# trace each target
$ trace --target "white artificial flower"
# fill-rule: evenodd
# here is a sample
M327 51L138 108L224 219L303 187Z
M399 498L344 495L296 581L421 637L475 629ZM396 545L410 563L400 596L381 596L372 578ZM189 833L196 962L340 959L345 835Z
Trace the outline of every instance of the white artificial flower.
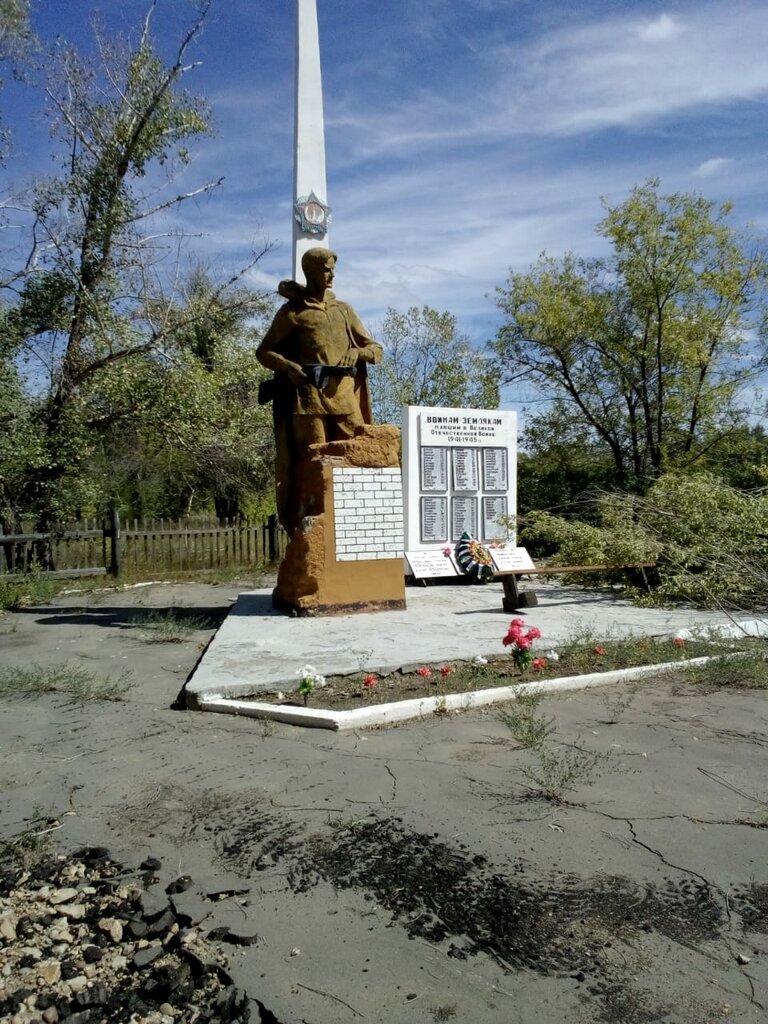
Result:
M326 678L321 674L312 666L308 664L295 671L295 675L299 677L303 682L305 680L311 683L314 687L324 687L326 684Z
M479 655L474 658L474 663L479 665L483 665L488 664L488 659Z
M554 662L559 661L559 654L555 650L551 650L546 653L546 657L550 660Z

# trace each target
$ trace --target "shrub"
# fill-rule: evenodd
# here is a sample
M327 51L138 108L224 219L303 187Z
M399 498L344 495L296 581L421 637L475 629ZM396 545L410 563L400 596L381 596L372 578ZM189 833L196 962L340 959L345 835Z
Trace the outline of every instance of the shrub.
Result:
M592 508L596 525L543 512L530 513L521 521L521 541L543 541L557 544L557 560L567 564L631 564L656 561L656 595L664 599L689 600L702 605L726 605L752 608L765 604L768 587L768 494L740 492L707 473L686 476L670 472L656 481L644 496L625 494L599 494L593 499Z

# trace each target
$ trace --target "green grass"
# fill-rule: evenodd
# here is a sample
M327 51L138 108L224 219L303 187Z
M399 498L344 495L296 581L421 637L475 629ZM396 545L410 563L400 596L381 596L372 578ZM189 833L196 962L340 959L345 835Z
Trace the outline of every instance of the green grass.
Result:
M29 667L0 667L0 696L19 699L36 697L49 693L63 694L79 702L96 701L121 701L129 686L127 675L123 674L118 678L101 678L79 666L67 665L43 666L34 664Z
M687 671L687 681L697 685L713 688L768 689L768 655L764 643L759 649L734 655L715 658L703 665L689 667Z
M668 640L660 641L651 636L633 635L614 637L583 631L575 634L558 647L560 662L557 666L558 675L581 674L627 668L643 665L673 661L686 657L695 657L705 653L704 646L708 647L708 653L712 653L710 642L688 641L684 648L677 648ZM602 649L604 653L600 654L596 649Z
M702 657L717 657L739 651L748 652L759 660L768 649L766 639L752 637L724 638L717 635L716 631L701 630L698 634L687 639L678 647L671 639L640 635L614 636L586 631L577 632L557 647L558 662L549 661L546 669L540 672L528 671L521 677L521 681L552 677L604 672L649 665L680 662L683 666L686 660ZM537 642L534 656L545 656L546 639Z
M63 589L63 580L50 580L33 576L26 580L16 581L0 579L0 611L13 611L18 609L48 602L53 597Z
M567 792L592 781L603 770L612 755L590 750L579 741L568 746L554 746L542 745L533 752L537 763L530 765L523 765L518 768L531 786L533 794L556 803L562 803Z
M516 742L521 746L532 751L535 760L533 764L520 766L519 770L529 784L533 794L559 804L564 800L566 792L591 781L599 772L608 755L597 753L586 748L580 741L566 746L552 740L556 730L554 719L543 714L538 708L544 696L539 692L519 694L507 708L498 714L499 720L508 728Z
M36 809L28 827L25 831L8 839L0 839L0 866L17 871L27 871L48 857L52 851L51 832L56 830L57 826L53 818L44 816Z
M540 749L554 730L554 720L539 713L538 709L542 699L542 695L539 691L519 694L509 706L498 714L499 720L508 728L516 742L523 747L536 750Z
M108 576L59 578L49 578L33 574L23 580L4 580L0 575L0 613L47 603L63 591L83 593L105 590L119 590L137 583L158 580L166 580L172 583L204 583L209 585L240 584L246 587L256 589L267 585L264 576L276 571L275 567L264 564L252 567L236 568L224 567L216 569L167 572L163 570L129 571L118 580Z
M216 628L217 624L213 619L187 613L170 610L140 612L131 616L128 621L129 625L137 627L146 633L146 639L151 642L162 643L176 643L183 642L191 633L202 630L210 630Z

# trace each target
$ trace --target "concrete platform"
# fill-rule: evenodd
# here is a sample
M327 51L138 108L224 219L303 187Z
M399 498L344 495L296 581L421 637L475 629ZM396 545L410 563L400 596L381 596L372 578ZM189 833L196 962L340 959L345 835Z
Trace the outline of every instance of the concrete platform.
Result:
M502 610L502 584L474 585L457 584L407 587L405 610L316 618L294 618L272 609L271 588L241 594L209 646L184 689L189 706L194 707L215 697L240 697L276 689L291 690L297 686L297 670L308 663L323 675L348 674L363 671L384 674L397 669L454 662L504 654L502 640L512 616ZM542 653L581 634L589 634L597 642L625 635L673 635L683 628L711 626L729 621L725 613L681 607L666 609L639 608L612 591L586 591L578 586L536 582L539 606L516 614L543 632L537 647Z

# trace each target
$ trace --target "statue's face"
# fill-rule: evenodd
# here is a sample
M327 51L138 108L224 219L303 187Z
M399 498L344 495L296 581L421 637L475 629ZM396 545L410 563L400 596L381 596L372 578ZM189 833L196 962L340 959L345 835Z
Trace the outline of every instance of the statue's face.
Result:
M332 285L334 278L335 262L331 256L323 263L316 263L310 267L307 276L307 282L309 286L313 291L321 294Z

